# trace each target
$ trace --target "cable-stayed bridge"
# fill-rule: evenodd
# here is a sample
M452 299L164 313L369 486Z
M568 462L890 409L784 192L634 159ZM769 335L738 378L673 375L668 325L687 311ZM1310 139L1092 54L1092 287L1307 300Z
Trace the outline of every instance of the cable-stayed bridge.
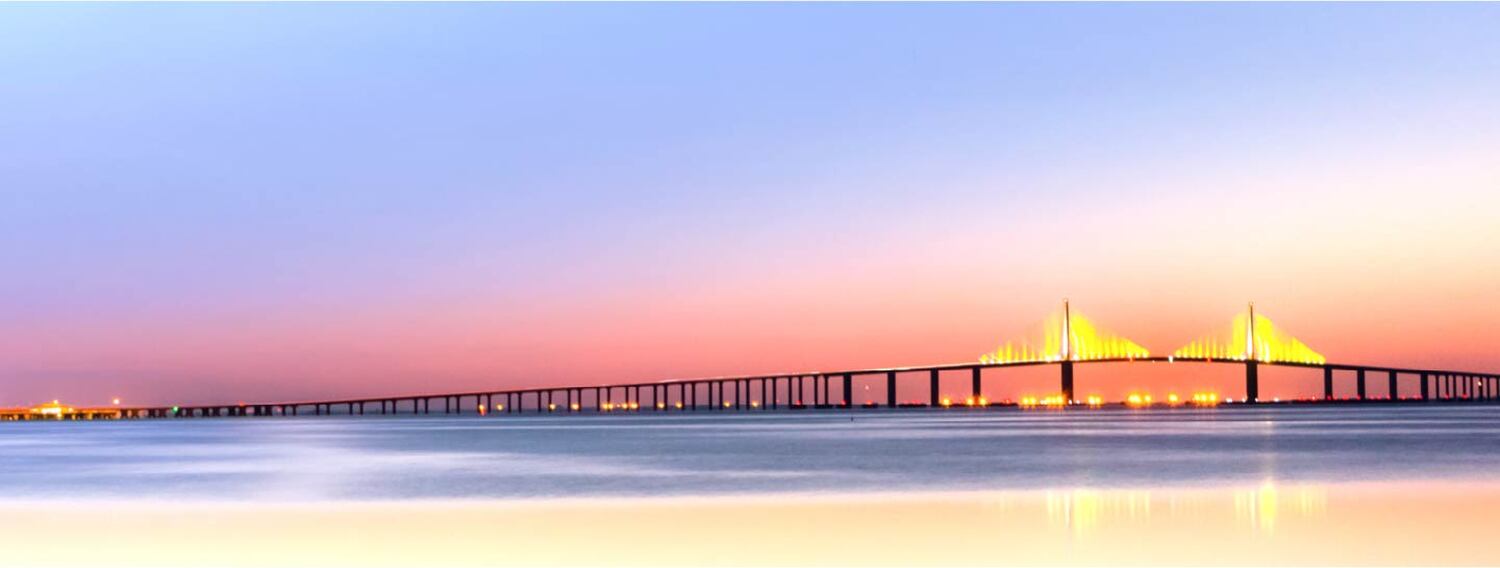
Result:
M1114 363L1193 363L1242 366L1245 372L1243 397L1219 399L1217 393L1196 396L1190 400L1141 401L1134 396L1122 403L1134 406L1244 404L1260 403L1259 368L1265 366L1322 369L1323 402L1468 402L1500 399L1500 374L1429 368L1405 368L1332 362L1257 312L1253 304L1234 318L1227 329L1196 339L1167 355L1156 355L1138 344L1101 327L1073 309L1065 299L1060 311L1042 322L1040 336L1007 343L979 356L976 362L919 366L662 380L649 382L546 387L337 399L225 404L111 408L109 413L91 413L86 416L141 418L326 415L471 414L500 416L527 413L593 413L658 411L892 408L896 407L1099 406L1104 402L1094 397L1079 401L1075 390L1076 365ZM1058 366L1060 383L1056 395L992 405L982 394L986 371L1035 366ZM885 378L885 403L853 404L855 379ZM897 402L897 379L914 374L928 379L927 398L921 401ZM939 394L940 379L956 374L969 378L969 394L956 402ZM1358 396L1350 401L1334 399L1335 380L1352 373ZM1417 381L1420 396L1403 398L1397 395L1401 379ZM25 410L0 414L0 419L37 419ZM1372 391L1368 382L1386 378L1383 396Z

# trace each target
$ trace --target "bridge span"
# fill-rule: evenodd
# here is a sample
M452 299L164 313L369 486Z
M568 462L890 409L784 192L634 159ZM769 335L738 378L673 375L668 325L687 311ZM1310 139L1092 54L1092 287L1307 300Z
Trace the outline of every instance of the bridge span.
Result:
M647 382L430 393L374 397L225 404L118 408L118 418L172 418L230 416L254 416L431 414L439 400L442 414L506 415L539 413L805 409L809 408L980 407L995 406L982 396L985 371L1041 366L1058 366L1060 379L1057 394L1043 399L999 404L1056 406L1099 405L1101 400L1077 400L1074 366L1086 364L1187 364L1238 365L1244 368L1244 392L1237 404L1261 403L1259 373L1262 366L1322 369L1322 398L1316 402L1448 402L1493 400L1500 396L1500 374L1467 371L1333 363L1256 312L1254 304L1234 318L1228 329L1196 340L1166 356L1153 355L1134 341L1109 333L1075 311L1065 299L1060 309L1043 321L1040 338L1015 344L1009 342L979 357L977 362L922 366L678 379ZM885 379L884 403L853 404L854 379L872 377ZM925 399L898 402L897 387L902 375L925 376L928 388ZM940 379L956 375L969 379L969 395L956 403L940 396ZM1334 398L1335 383L1353 376L1357 396L1347 401ZM1403 398L1397 395L1401 381L1417 381L1419 396ZM1384 378L1384 393L1372 392L1370 381L1380 382Z
M1013 406L1019 403L992 403L982 398L985 371L1038 366L1058 366L1062 405L1081 405L1075 394L1074 366L1092 364L1203 364L1243 366L1245 375L1244 405L1258 403L1259 368L1263 366L1322 369L1323 402L1472 402L1500 399L1500 375L1467 371L1329 363L1308 363L1160 356L1136 358L1105 358L1078 360L973 363L683 379L584 386L566 386L337 399L157 407L120 408L120 418L162 418L326 415L467 414L500 416L527 413L672 412L799 409L852 409L856 408ZM863 377L885 378L885 403L852 404L854 380ZM924 401L900 403L897 398L897 381L910 375L926 376L928 391ZM955 375L969 379L969 396L961 402L947 401L939 395L940 380ZM1334 397L1335 382L1352 378L1358 397L1349 401L1337 401ZM1398 398L1400 381L1417 381L1419 397Z

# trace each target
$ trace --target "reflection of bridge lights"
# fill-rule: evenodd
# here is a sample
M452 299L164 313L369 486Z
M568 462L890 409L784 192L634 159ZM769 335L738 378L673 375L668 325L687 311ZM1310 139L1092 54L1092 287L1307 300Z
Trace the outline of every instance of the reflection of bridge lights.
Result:
M1317 487L1300 487L1290 490L1281 490L1272 480L1267 480L1255 489L1236 491L1234 499L1235 515L1245 521L1252 527L1262 532L1271 533L1275 531L1279 517L1285 513L1293 516L1312 517L1320 515L1325 511L1327 498L1324 490ZM1294 494L1288 496L1288 491Z

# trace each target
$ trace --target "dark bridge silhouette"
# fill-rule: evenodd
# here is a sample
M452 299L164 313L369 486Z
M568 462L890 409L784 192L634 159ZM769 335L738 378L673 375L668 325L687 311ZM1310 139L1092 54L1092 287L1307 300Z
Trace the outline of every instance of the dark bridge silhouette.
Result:
M1107 333L1064 304L1060 312L1045 322L1042 337L1034 343L1008 344L980 357L978 362L921 366L679 379L648 382L421 394L359 398L183 406L122 408L122 418L154 418L226 416L293 416L303 414L387 415L400 413L431 414L436 401L441 401L441 412L505 415L530 412L612 412L842 408L992 406L981 394L985 370L1056 365L1060 375L1059 395L1041 400L1042 405L1066 406L1085 403L1076 399L1074 370L1076 365L1120 363L1192 363L1242 366L1245 374L1243 404L1259 403L1259 369L1263 366L1323 369L1323 402L1334 402L1334 383L1342 375L1353 374L1358 396L1350 402L1493 401L1500 393L1500 375L1464 371L1332 363L1255 312L1252 304L1225 333L1197 340L1167 356L1152 355L1134 342ZM853 404L853 384L855 377L885 377L885 403ZM926 402L897 402L898 375L925 374L929 390ZM970 396L956 404L939 396L940 378L955 374L970 378ZM1418 381L1420 397L1403 399L1397 396L1402 378ZM1368 380L1385 376L1385 397L1370 397ZM1037 400L1003 405L1030 405ZM837 382L838 393L829 392Z

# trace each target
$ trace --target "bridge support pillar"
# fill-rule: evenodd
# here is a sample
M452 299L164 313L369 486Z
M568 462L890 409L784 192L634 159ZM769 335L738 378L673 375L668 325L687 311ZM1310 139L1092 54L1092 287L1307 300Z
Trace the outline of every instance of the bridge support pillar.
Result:
M971 367L971 397L976 404L982 392L982 381L981 377L982 369L979 367Z
M848 373L845 373L842 378L843 394L843 401L842 406L847 408L853 406L852 393L852 375Z
M1324 400L1333 400L1333 367L1323 366L1323 396Z
M1356 371L1357 385L1357 398L1362 401L1367 399L1365 373L1365 369L1359 369Z
M1388 398L1393 401L1398 399L1398 393L1397 372L1394 370L1389 371L1388 384Z
M935 369L929 371L929 393L930 397L929 406L935 407L939 406L939 371Z
M1246 383L1245 390L1247 403L1258 403L1258 362L1252 359L1246 361Z
M1421 399L1425 401L1430 399L1429 380L1429 374L1424 372L1420 374L1420 393Z
M888 407L893 408L897 407L896 373L892 371L893 372L887 372L887 403Z
M1073 361L1069 360L1064 360L1061 364L1061 388L1064 404L1071 404L1075 399L1074 366Z

